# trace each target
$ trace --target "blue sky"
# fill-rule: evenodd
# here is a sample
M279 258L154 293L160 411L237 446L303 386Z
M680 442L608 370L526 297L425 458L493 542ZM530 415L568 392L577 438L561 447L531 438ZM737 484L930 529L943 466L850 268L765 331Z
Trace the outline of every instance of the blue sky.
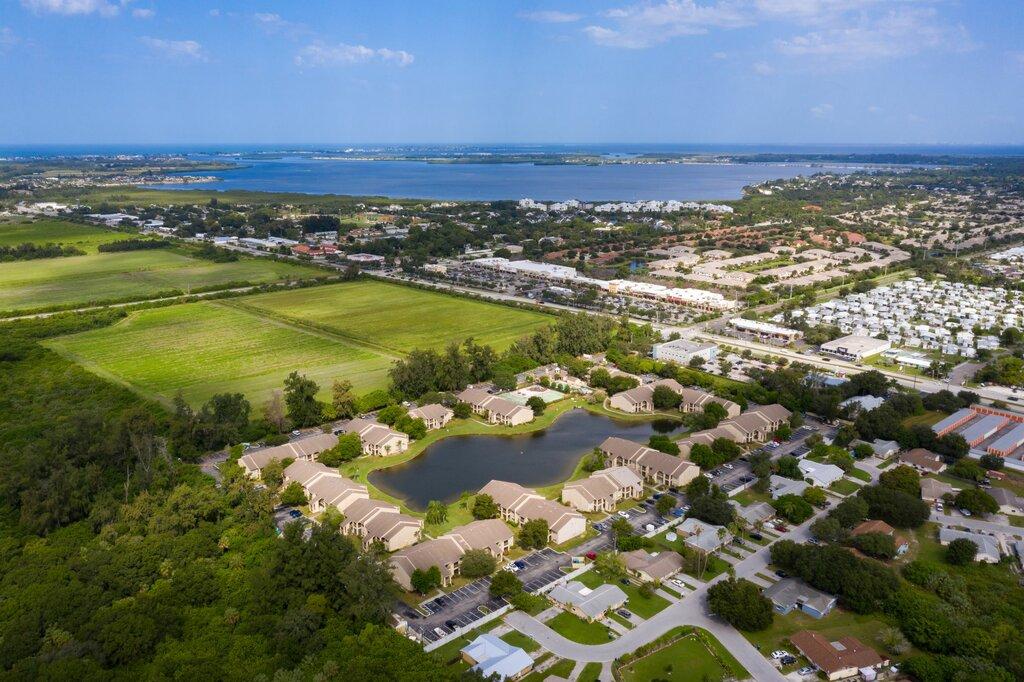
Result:
M514 3L485 0L260 3L177 0L0 0L0 143L497 142L887 143L1014 144L1024 143L1024 11L1021 0L678 0Z

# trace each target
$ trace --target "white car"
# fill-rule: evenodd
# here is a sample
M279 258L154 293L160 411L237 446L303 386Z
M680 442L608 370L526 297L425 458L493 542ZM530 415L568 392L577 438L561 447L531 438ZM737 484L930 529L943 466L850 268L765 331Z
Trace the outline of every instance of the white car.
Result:
M646 524L644 529L650 532L656 530L656 526L653 524Z
M673 585L680 588L686 589L686 585L681 580L677 579L673 579L669 581Z
M816 673L816 668L810 666L806 666L801 668L797 671L799 675L803 676L807 676L812 675Z
M517 566L513 563L509 563L507 567L507 570L514 573L518 572L520 570L518 566Z
M771 657L776 660L783 658L790 655L789 652L782 650L776 650L771 653Z
M621 510L616 513L620 516L620 517L629 519L629 514L625 511Z

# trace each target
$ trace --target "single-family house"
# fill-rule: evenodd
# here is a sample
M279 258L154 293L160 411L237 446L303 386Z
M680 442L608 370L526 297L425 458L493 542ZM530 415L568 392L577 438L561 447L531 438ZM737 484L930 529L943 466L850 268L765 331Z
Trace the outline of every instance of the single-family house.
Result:
M831 642L819 633L803 630L792 635L789 640L797 650L809 660L811 664L825 675L828 680L838 680L858 675L861 670L868 669L877 670L888 664L888 659L884 659L873 649L865 645L857 639L849 636L841 638L837 641Z
M896 549L897 556L904 554L909 548L909 543L906 538L897 533L894 528L885 522L880 520L866 520L852 529L849 534L854 537L869 534L882 534L893 538Z
M517 680L528 674L533 669L534 659L522 649L509 644L497 636L485 633L480 635L464 648L460 652L464 662L470 665L471 669L480 672L484 679L496 679L503 682Z
M725 527L713 525L696 518L690 517L676 527L676 532L683 537L685 545L701 553L708 554L719 549L732 539L732 535Z
M940 473L946 468L946 464L940 456L924 448L914 448L901 454L899 458L901 463L912 467L923 473Z
M832 596L801 581L791 578L784 578L764 589L762 594L772 602L773 609L784 616L792 611L797 610L819 619L829 614L838 601L838 597Z
M953 487L948 483L932 478L922 478L920 486L921 488L921 499L927 502L935 502L943 499L944 495L954 493Z
M619 437L608 437L599 447L606 457L610 466L626 466L647 482L660 486L683 487L700 475L700 467L689 461Z
M522 525L528 521L542 519L548 523L549 533L549 541L554 544L562 544L586 532L586 519L578 512L557 502L545 498L534 491L511 482L492 480L481 489L480 494L489 494L499 507L503 519L517 526Z
M337 432L348 434L355 433L360 439L364 454L379 456L387 456L401 453L408 449L410 440L408 435L372 420L360 418L354 418L342 424Z
M259 479L263 468L272 461L284 461L289 459L295 461L311 461L322 452L334 447L339 440L334 433L321 433L315 435L301 438L279 446L270 447L253 450L243 455L238 459L238 463L244 470L247 476L254 479Z
M644 482L633 470L625 466L615 466L597 471L586 478L568 483L563 487L561 498L562 502L581 512L612 511L620 501L628 499L638 499L644 495Z
M736 512L738 518L743 519L750 527L755 527L760 523L764 523L775 516L776 511L772 505L766 502L759 502L744 506L734 501L730 501Z
M587 621L591 622L603 619L608 611L619 608L624 605L627 600L627 595L616 585L604 584L592 589L587 587L579 581L571 581L563 585L558 585L548 593L549 599L560 605L568 611Z
M682 556L676 551L662 551L652 554L642 548L634 551L624 552L621 556L628 572L633 576L644 582L659 582L667 579L679 572L682 568L683 563Z
M961 531L944 527L939 529L939 543L944 546L957 539L965 539L974 543L978 549L974 560L989 563L998 563L1001 556L1001 550L995 538L985 534L968 531Z
M786 495L801 495L809 485L806 481L793 479L773 474L769 478L770 488L770 494L774 500Z
M443 405L436 403L432 403L410 410L408 414L411 419L422 419L425 425L428 430L436 430L444 427L450 422L454 415L453 411Z
M999 512L1005 514L1019 515L1024 513L1024 499L1008 489L997 487L993 487L987 490L987 491L999 505Z
M831 464L816 462L805 458L798 461L798 466L805 479L810 481L813 485L826 488L844 477L845 473L840 467Z

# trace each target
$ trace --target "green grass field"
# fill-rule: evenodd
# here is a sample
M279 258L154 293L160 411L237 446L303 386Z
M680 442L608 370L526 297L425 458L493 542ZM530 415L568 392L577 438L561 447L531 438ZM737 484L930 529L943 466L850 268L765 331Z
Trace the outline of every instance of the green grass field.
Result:
M73 223L61 220L49 219L33 221L15 219L10 221L0 222L0 246L14 246L26 243L41 244L52 243L75 247L87 253L97 253L98 245L130 238L136 235L106 229L96 226Z
M173 289L184 291L201 288L221 286L235 282L269 283L289 279L299 279L322 274L319 270L300 265L266 259L242 259L236 262L220 263L194 258L168 250L146 250L5 263L0 270L0 311L28 310L54 306L82 305L131 297L140 299Z
M285 377L293 370L299 370L318 382L326 398L333 378L346 377L358 390L366 391L383 385L391 359L363 348L217 304L203 302L139 311L113 326L55 339L48 343L53 349L74 359L96 373L128 385L146 396L171 399L179 389L190 403L197 404L219 392L242 392L256 405L266 399L274 389L281 388Z
M468 329L476 329L478 339L501 347L551 319L543 315L372 281L302 289L222 301L193 303L139 311L112 326L50 340L49 346L100 375L129 386L148 397L170 400L179 390L190 404L199 404L217 392L242 392L256 406L265 401L291 371L302 372L321 385L321 399L329 399L331 384L337 378L349 379L359 393L386 386L388 369L401 352L416 346L440 348L450 340L459 340ZM332 304L343 310L352 302L351 322L340 312L318 321L314 311ZM275 310L288 310L290 305L304 312L305 318L294 324ZM416 303L412 308L405 299L408 295ZM303 304L307 296L315 303Z
M621 667L618 671L621 679L627 682L650 682L654 680L678 680L686 682L701 682L718 681L728 678L740 679L746 676L746 672L733 657L728 654L717 640L712 643L716 650L714 654L696 635L692 634L681 638L669 645Z
M312 323L335 332L358 343L377 347L390 352L405 353L417 348L442 348L449 342L461 342L471 336L478 342L503 350L516 340L551 322L551 316L500 305L443 295L437 293L378 281L364 280L301 290L276 292L237 299L236 303L250 309L304 323Z

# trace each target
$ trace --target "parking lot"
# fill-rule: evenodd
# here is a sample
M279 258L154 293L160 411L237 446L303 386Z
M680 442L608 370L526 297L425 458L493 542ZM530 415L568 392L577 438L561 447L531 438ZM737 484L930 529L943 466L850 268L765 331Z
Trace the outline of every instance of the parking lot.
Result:
M421 604L419 612L405 605L399 607L399 612L409 623L410 629L416 632L424 641L429 642L445 637L457 629L469 626L489 613L500 608L506 603L504 599L491 597L489 591L490 577L479 579L451 592L437 596ZM565 575L561 568L569 566L571 560L568 555L546 548L516 560L516 573L527 591L536 592Z

